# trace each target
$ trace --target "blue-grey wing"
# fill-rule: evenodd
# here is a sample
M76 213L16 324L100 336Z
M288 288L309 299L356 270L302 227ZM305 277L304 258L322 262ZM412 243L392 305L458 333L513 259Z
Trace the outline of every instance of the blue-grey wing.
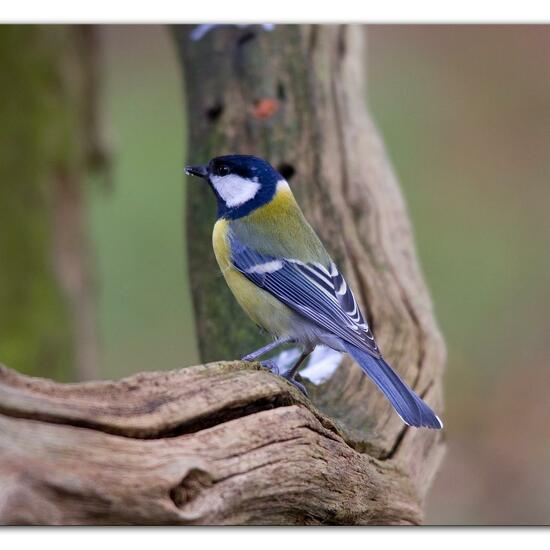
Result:
M305 263L295 259L285 259L260 253L237 240L234 235L230 235L231 253L231 261L235 268L256 285L274 296L288 307L319 326L348 342L378 357L380 353L373 336L362 314L351 290L335 265L331 263L328 268L319 263Z

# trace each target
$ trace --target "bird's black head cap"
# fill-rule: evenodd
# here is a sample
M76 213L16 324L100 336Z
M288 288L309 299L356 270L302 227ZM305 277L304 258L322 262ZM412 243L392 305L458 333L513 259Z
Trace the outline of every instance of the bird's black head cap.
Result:
M213 158L206 166L186 166L186 173L206 179L209 183L216 197L218 205L218 218L223 217L234 219L245 216L254 210L270 202L276 192L278 183L285 180L268 162L258 157L247 155L227 155Z

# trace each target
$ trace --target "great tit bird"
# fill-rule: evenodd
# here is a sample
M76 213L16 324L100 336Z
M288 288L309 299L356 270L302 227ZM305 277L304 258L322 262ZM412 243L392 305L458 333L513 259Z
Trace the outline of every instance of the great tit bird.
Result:
M186 166L186 174L206 179L217 200L217 219L213 231L213 247L218 264L229 287L240 305L254 322L274 337L273 342L245 356L243 360L254 361L284 343L293 342L304 350L299 359L283 376L303 390L303 386L295 381L294 377L305 360L317 345L323 345L350 354L363 370L384 394L406 425L442 429L442 422L426 403L408 387L383 358L379 348L351 290L313 229L306 220L285 179L265 160L253 156L230 155L213 158L206 166ZM264 362L271 369L272 363Z

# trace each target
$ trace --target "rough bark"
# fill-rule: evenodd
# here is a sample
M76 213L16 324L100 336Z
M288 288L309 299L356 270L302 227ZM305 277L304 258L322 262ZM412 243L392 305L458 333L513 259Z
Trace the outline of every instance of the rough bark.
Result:
M55 524L59 525L112 524L416 524L421 518L410 479L393 461L377 459L364 452L364 446L318 410L286 381L254 365L238 363L215 363L171 372L144 373L116 382L109 381L62 385L43 379L32 379L0 366L0 524Z
M61 380L93 378L97 372L96 340L83 200L86 175L91 167L96 167L103 158L98 147L96 51L93 28L78 26L15 26L3 26L0 32L0 120L0 215L4 230L0 232L0 359L27 373L47 375Z
M379 136L366 109L364 28L360 26L298 26L279 26L271 33L257 27L242 29L231 27L216 28L198 42L189 41L189 27L178 27L175 32L185 72L190 128L188 159L193 164L208 161L213 155L233 153L255 154L267 159L286 175L306 215L345 274L371 324L382 351L399 373L438 413L442 413L442 379L445 349L416 257L410 223L398 185ZM443 454L442 433L406 428L383 397L349 359L326 384L309 390L315 405L339 421L369 445L371 455L386 458L402 465L414 485L418 503L424 498ZM188 233L190 272L202 360L234 359L265 340L245 317L219 277L211 250L211 230L215 212L214 202L206 186L188 182Z

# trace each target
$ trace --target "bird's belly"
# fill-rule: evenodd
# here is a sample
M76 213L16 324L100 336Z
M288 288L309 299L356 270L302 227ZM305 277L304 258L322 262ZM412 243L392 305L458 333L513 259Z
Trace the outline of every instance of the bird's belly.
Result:
M227 240L227 220L220 219L215 223L213 235L213 246L216 259L224 277L231 291L242 308L255 323L277 337L289 335L296 314L267 292L259 288L233 267L230 261L230 252Z
M239 304L252 320L258 325L275 336L279 337L286 336L291 330L292 324L292 318L296 315L279 301L270 294L259 288L251 282L239 272L231 267L225 269L223 274L228 285Z

